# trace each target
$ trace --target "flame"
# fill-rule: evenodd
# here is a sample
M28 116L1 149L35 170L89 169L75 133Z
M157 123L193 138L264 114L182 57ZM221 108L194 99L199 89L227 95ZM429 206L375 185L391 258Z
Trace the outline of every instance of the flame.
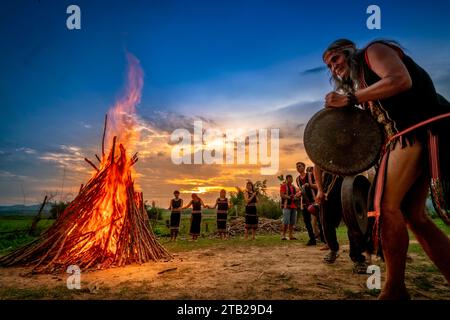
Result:
M135 149L139 136L139 131L136 130L137 124L136 105L140 103L143 84L143 71L137 58L130 53L127 53L128 68L127 75L127 83L124 96L118 100L108 113L108 128L106 141L112 141L113 136L117 136L117 141L128 148L126 149L132 151Z
M95 250L103 251L103 257L112 260L117 250L117 241L120 236L127 210L127 206L132 202L130 198L135 197L134 188L134 182L132 178L134 160L127 156L126 150L134 150L139 138L137 127L136 105L140 103L143 84L143 72L138 59L131 54L127 53L128 68L127 73L127 81L124 95L118 99L108 113L106 141L114 141L109 147L110 152L101 159L99 171L95 173L88 183L96 181L101 175L104 182L98 191L92 207L86 209L91 210L91 217L83 227L83 234L94 234L94 236L87 237L86 241L81 241L69 251L73 254ZM69 230L69 235L75 230Z
M83 270L91 267L104 268L142 262L172 257L157 241L147 221L142 192L135 192L132 174L132 167L137 161L136 154L130 158L125 150L133 150L139 138L136 113L136 106L140 101L143 84L143 73L138 60L132 54L127 54L128 66L126 89L124 94L109 111L110 120L107 127L108 138L113 140L107 155L102 149L102 158L97 157L100 163L98 166L86 159L96 170L90 179L51 227L41 237L41 241L37 243L33 242L0 259L0 263L11 265L19 263L34 264L34 271L53 271L73 265L77 265Z

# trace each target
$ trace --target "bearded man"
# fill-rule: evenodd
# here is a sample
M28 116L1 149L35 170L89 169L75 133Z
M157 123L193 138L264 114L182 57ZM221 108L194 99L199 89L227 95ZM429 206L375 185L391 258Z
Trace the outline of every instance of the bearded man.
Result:
M429 74L409 57L396 42L383 40L371 42L363 50L358 50L351 40L341 39L332 43L323 53L323 60L330 70L335 87L335 91L328 93L325 98L325 106L332 108L360 105L371 113L374 118L383 126L386 140L378 167L376 182L376 190L373 204L378 215L375 233L377 237L379 232L387 271L386 280L379 299L408 299L409 295L405 285L405 274L406 258L409 242L407 226L411 229L419 243L444 276L450 283L450 240L431 220L425 213L425 205L430 183L430 167L436 166L436 157L431 157L428 162L429 146L439 147L440 159L450 159L449 129L450 104L441 96L437 94ZM324 198L323 190L319 188L317 196L319 200ZM440 167L448 175L449 162ZM440 145L436 141L437 136L440 140Z

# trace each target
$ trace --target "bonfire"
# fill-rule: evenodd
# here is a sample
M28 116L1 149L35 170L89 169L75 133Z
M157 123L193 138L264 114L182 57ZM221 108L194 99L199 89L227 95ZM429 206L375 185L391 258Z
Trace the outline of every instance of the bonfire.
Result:
M94 268L100 269L134 263L142 263L171 258L170 254L159 244L155 237L147 218L142 193L135 190L134 175L134 164L138 161L137 153L130 157L126 149L134 149L138 140L138 134L135 107L140 101L143 79L143 74L138 60L130 54L126 54L129 62L126 93L113 107L105 118L105 124L103 133L101 158L97 155L98 164L84 158L95 170L89 181L81 187L79 193L50 228L36 240L0 259L0 264L4 266L20 265L33 266L33 272L52 272L65 269L71 265L76 265L83 270ZM105 153L105 139L111 143L109 152Z

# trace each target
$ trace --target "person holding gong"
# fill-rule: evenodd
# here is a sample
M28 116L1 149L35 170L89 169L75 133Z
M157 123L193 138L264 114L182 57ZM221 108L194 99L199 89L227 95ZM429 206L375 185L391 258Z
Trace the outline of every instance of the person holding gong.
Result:
M386 281L378 299L410 299L405 284L405 267L409 241L407 227L409 227L427 254L450 284L450 240L432 221L425 213L425 204L430 184L430 176L435 178L440 167L442 176L448 183L449 171L449 162L439 163L450 159L449 127L450 103L438 94L428 73L406 54L399 44L393 41L381 40L371 42L362 49L358 49L352 41L345 39L339 39L330 44L323 54L323 60L331 72L331 79L336 89L325 96L325 104L326 108L340 108L359 105L376 119L384 130L385 142L378 165L373 205L378 216L373 235L380 238L387 270ZM316 198L320 201L325 196L319 185ZM435 193L441 190L434 187Z

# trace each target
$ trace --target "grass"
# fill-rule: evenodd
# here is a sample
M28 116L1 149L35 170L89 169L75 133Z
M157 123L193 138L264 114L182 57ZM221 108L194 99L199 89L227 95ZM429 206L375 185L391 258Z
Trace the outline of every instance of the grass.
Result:
M32 217L14 216L2 216L0 219L0 255L4 255L25 244L37 239L37 237L27 235L30 228L32 223ZM36 232L39 234L46 230L53 224L54 220L50 219L43 219L39 221Z
M64 285L58 286L54 288L35 288L37 289L29 288L23 289L13 288L9 287L0 289L0 296L5 297L13 300L17 299L24 300L50 299L73 299L80 292L77 290L68 290L65 284Z
M203 214L201 235L196 243L189 240L190 212L188 211L182 215L179 237L177 242L169 242L170 232L167 226L170 219L170 212L166 209L162 214L162 219L153 224L153 230L159 239L169 251L174 252L187 251L206 248L215 248L229 246L249 246L268 247L278 245L294 245L300 243L304 243L308 240L306 232L296 233L298 241L280 241L280 236L277 234L261 234L257 232L257 239L254 241L245 241L242 236L231 238L225 241L210 237L216 230L216 220L215 211L210 209L205 209ZM17 216L2 216L0 219L0 255L4 255L25 244L36 239L26 233L19 230L29 230L32 221L32 217ZM342 222L337 231L337 237L340 244L348 244L347 229ZM42 219L39 223L37 228L39 233L44 231L55 221L50 219ZM420 245L416 243L412 243L409 247L409 253L413 253L426 255ZM450 234L450 226L445 225L441 219L433 219L434 223L447 234ZM410 240L415 240L414 235L410 232ZM304 225L302 219L299 219L300 225Z
M205 249L217 249L231 247L235 248L262 247L270 248L277 246L293 246L306 243L308 239L307 232L295 233L299 241L281 241L279 234L262 234L257 232L256 240L245 241L242 235L225 241L210 236L215 232L216 225L215 214L205 213L202 225L202 235L197 242L188 241L189 235L190 214L183 214L179 238L178 242L169 242L169 232L165 222L170 216L170 212L163 212L163 218L153 228L160 242L172 253L182 252ZM60 286L53 288L31 288L23 289L7 287L0 288L0 297L8 297L8 299L80 299L87 293L94 298L100 298L108 294L107 288L100 288L98 294L89 293L88 287L80 291L67 289L64 282ZM9 252L36 238L28 236L26 232L1 233L19 230L28 230L31 225L32 217L14 216L7 217L1 216L0 221L0 256ZM421 255L420 259L413 257L414 263L409 263L407 267L415 288L427 293L432 292L435 288L433 275L439 274L438 269L429 261L420 245L412 242L409 246L409 253ZM136 287L126 284L116 294L118 298L148 299L148 286ZM344 294L347 299L359 299L365 296L378 296L379 290L367 290L363 292L345 289ZM342 223L337 230L337 237L340 244L348 244L347 229ZM55 220L43 219L38 223L38 230L41 232L47 229ZM434 223L442 229L446 234L450 234L450 227L446 225L439 219L434 219ZM283 290L290 294L299 295L295 288L288 287ZM410 239L415 240L414 236L410 233ZM252 296L250 287L248 294ZM191 298L187 294L185 298ZM290 279L285 279L287 283ZM181 293L180 298L184 298Z
M170 252L178 252L194 250L205 248L238 247L248 247L252 246L263 247L279 246L277 245L289 246L301 243L306 243L308 236L303 233L298 236L298 241L281 241L279 235L267 234L256 234L256 240L244 240L243 236L238 237L227 240L200 238L196 242L188 241L182 238L175 242L168 242L168 240L163 240L162 243Z

